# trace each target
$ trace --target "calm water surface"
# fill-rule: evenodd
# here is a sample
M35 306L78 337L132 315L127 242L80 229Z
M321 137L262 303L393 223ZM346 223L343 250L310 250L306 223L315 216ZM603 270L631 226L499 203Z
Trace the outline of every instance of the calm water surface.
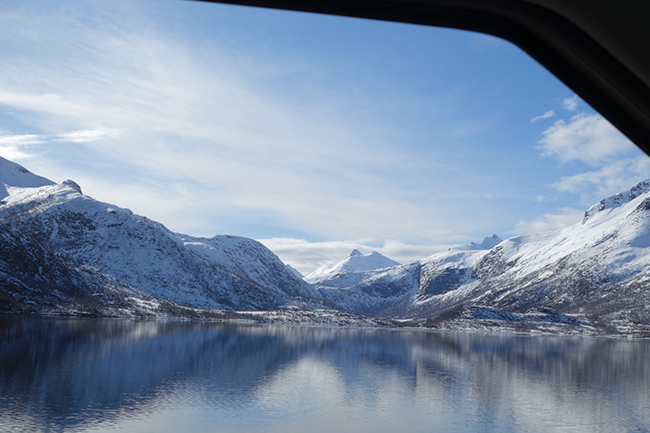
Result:
M64 319L0 316L0 431L51 432L373 432L574 432L650 431L650 341L636 340L504 335L230 325L191 323Z

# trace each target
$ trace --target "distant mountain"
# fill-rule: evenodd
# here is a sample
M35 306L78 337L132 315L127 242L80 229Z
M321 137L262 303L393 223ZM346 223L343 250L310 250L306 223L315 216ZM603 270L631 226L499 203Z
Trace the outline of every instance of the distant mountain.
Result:
M305 281L312 284L323 281L343 273L373 270L387 268L393 266L399 265L399 263L384 256L377 252L373 252L365 256L355 248L348 257L342 260L330 262L321 266L311 273L304 277Z
M497 243L491 249L482 249L472 245L435 254L425 259L387 269L357 272L334 277L317 283L317 287L324 297L349 310L384 317L411 319L429 319L428 323L455 326L471 317L483 320L525 320L528 314L546 320L569 320L563 315L570 314L596 326L613 326L622 329L631 324L650 324L650 181L643 181L629 190L603 200L588 209L582 221L565 229L507 239L499 242L498 237L487 238L482 244Z
M281 308L299 305L306 308L321 306L320 294L288 270L278 257L256 240L232 236L216 236L212 238L198 238L171 232L161 224L134 214L129 210L95 200L82 194L80 186L72 181L56 184L6 160L0 160L0 181L8 192L0 206L0 221L12 231L40 245L46 250L62 260L92 270L115 280L121 284L159 299L195 308L249 310Z

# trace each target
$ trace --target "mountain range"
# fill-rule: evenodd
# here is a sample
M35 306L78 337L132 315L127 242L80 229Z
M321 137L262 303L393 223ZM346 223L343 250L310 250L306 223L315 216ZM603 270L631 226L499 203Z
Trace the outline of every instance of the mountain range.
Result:
M32 173L21 166L0 157L0 309L5 312L76 315L217 317L217 312L251 312L247 318L280 317L286 321L310 320L327 316L330 322L350 323L363 315L404 325L453 328L642 333L650 330L649 290L650 268L650 179L628 190L604 199L587 209L581 221L564 229L506 239L493 235L478 243L454 247L421 260L400 264L375 252L365 256L355 249L347 258L324 265L304 278L256 240L234 236L196 237L172 232L161 224L117 206L97 201L83 194L81 186L70 180L59 184Z
M374 316L425 321L427 325L454 328L508 326L522 329L530 326L531 322L578 325L600 329L606 328L623 332L633 328L646 328L650 322L650 179L628 190L602 200L587 210L582 221L563 229L512 238L502 241L495 237L493 247L488 238L483 250L475 244L453 248L418 261L386 269L345 273L321 282L316 285L325 298L348 310Z

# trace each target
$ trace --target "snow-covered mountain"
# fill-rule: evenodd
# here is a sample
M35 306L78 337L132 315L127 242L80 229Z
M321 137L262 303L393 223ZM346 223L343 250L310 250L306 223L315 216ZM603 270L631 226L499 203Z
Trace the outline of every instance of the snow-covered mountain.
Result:
M386 257L379 253L374 251L368 255L364 255L355 248L349 256L342 260L334 261L322 265L311 273L304 277L305 281L312 284L323 281L344 273L350 272L367 271L386 268L399 265L399 263Z
M161 224L134 214L129 210L95 200L82 194L80 186L71 181L58 184L30 173L22 167L5 160L0 160L0 179L7 193L0 205L0 220L14 232L30 239L61 259L93 270L116 280L122 284L160 299L196 308L257 310L279 308L292 305L321 305L319 292L287 270L278 257L256 240L232 236L216 236L212 238L198 238L171 232Z
M336 307L351 312L383 318L404 319L410 323L451 328L491 326L525 330L533 321L537 329L550 329L555 325L622 332L650 332L650 180L641 182L629 190L604 199L587 209L582 221L564 229L501 240L495 235L465 246L457 246L418 261L400 265L376 252L365 256L355 249L346 259L327 264L306 277L310 285L259 242L237 236L194 237L172 232L161 224L114 205L100 202L83 194L81 186L69 180L59 184L33 174L21 166L0 158L0 311L65 314L214 317L214 310L258 310L247 314L247 320L320 321L327 315L327 323L365 322L352 314L319 310ZM296 309L315 311L298 313Z
M603 200L588 209L582 221L565 229L507 239L488 249L480 249L475 245L437 253L425 259L387 269L345 274L316 284L324 296L346 309L384 317L429 319L429 323L436 324L463 320L467 318L506 317L510 320L525 320L523 315L544 312L542 320L554 320L566 313L582 318L595 326L607 324L624 329L627 323L650 325L650 181L643 181L629 190Z

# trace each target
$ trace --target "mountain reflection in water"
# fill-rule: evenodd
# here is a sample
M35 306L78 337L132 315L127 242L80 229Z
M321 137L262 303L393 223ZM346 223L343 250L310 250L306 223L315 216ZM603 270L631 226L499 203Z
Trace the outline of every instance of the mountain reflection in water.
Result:
M0 431L28 431L229 432L303 432L486 431L649 431L650 425L650 340L637 340L402 331L262 326L185 322L72 319L0 316Z

